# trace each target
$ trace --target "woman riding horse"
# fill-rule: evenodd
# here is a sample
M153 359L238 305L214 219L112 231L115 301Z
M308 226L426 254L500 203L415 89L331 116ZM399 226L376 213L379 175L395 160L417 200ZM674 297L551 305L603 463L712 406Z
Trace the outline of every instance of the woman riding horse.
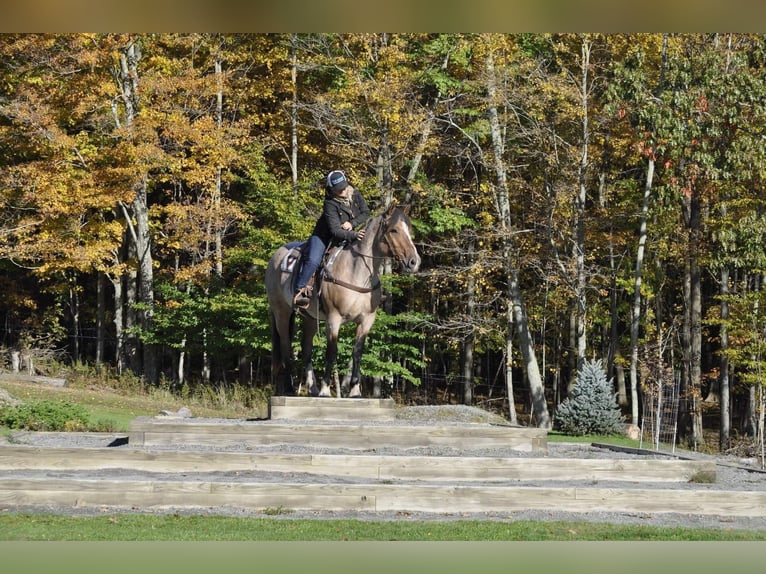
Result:
M361 396L360 365L365 339L373 324L381 301L381 283L378 273L381 262L387 258L393 259L404 272L417 273L421 260L411 236L412 227L406 209L393 204L367 221L364 234L344 248L336 251L324 272L321 289L313 294L308 308L296 311L293 301L293 272L290 255L294 247L289 244L279 247L272 256L267 267L264 281L269 304L272 339L272 372L276 395L295 393L292 375L293 350L292 345L296 316L301 317L303 328L301 347L307 389L310 396L331 396L331 383L335 384L336 396L340 397L340 383L336 367L339 329L343 324L351 322L357 324L352 353L352 365L348 397ZM315 377L312 362L313 340L320 321L324 322L327 341L324 376L319 386Z
M354 228L364 224L369 219L370 211L361 193L350 184L343 170L333 170L327 175L323 211L315 226L301 259L301 267L296 282L293 302L296 307L308 308L312 295L312 288L309 282L318 268L327 247L345 240L351 242L363 239L365 234L364 228L354 232Z

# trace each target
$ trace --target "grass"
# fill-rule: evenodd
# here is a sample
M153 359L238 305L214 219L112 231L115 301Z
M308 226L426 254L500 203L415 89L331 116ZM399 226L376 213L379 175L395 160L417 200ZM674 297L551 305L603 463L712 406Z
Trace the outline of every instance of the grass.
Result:
M673 528L570 522L562 522L447 520L443 521L377 521L241 517L124 514L85 517L36 514L0 514L0 540L7 541L313 541L625 541L766 541L766 532L719 529Z
M111 422L111 432L127 432L131 420L139 416L152 416L163 410L176 411L183 406L189 407L195 417L203 417L244 418L265 416L267 407L265 402L255 407L248 407L237 401L228 401L223 405L216 405L212 397L180 397L167 390L159 388L140 391L103 386L90 385L58 387L20 381L3 380L0 385L14 397L22 401L43 400L62 400L81 405L88 410L91 424L95 427L107 420Z
M594 443L599 443L634 448L639 448L640 444L638 440L631 439L625 436L611 435L588 435L576 436L566 435L558 431L549 431L548 436L548 442Z

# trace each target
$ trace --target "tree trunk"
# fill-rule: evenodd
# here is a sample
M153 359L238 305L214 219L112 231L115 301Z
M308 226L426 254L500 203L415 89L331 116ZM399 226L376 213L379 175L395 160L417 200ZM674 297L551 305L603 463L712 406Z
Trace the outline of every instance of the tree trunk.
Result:
M720 419L719 442L721 452L728 450L731 445L730 439L731 427L730 396L729 367L728 351L729 347L728 329L726 324L729 318L729 306L726 298L729 293L729 269L725 266L721 271L720 285L721 303L721 322L720 339L721 351L719 361L719 393Z
M113 287L114 295L114 303L113 322L115 333L115 362L118 375L126 371L127 366L125 363L125 348L124 333L123 329L124 325L124 310L123 289L122 276L110 277L110 281Z
M153 260L151 250L151 238L149 222L149 212L147 192L148 188L147 174L144 173L134 187L135 196L129 211L124 203L122 207L130 234L125 237L131 238L138 265L136 281L137 296L135 302L140 303L141 307L137 317L139 326L146 331L152 328L154 299L153 286ZM114 73L125 109L125 126L129 128L133 123L138 107L138 63L141 58L140 48L132 41L120 51L119 69ZM131 357L136 360L137 372L142 372L147 381L156 383L157 377L156 352L153 345L144 344L142 360L138 365L138 356ZM131 293L130 287L126 293Z
M136 308L136 304L138 300L137 287L138 282L137 277L137 273L134 268L130 268L126 275L124 291L124 329L125 341L124 348L126 365L133 373L139 375L141 374L140 349L140 343L136 331L138 324L138 313ZM126 258L129 260L134 257L135 247L134 242L130 242L127 246L127 250L131 255Z
M97 277L97 300L96 323L96 349L95 362L98 368L104 361L104 352L106 333L105 323L106 311L105 280L104 273L98 272Z
M550 428L551 422L544 391L544 385L537 362L533 340L528 325L526 309L519 289L517 275L513 270L509 292L512 303L514 320L519 341L520 349L524 362L530 389L530 393L536 425L541 428Z
M526 310L518 281L518 272L512 260L513 250L512 246L511 221L506 168L504 162L504 148L497 107L493 104L497 95L494 60L490 49L486 59L487 85L489 102L488 112L494 159L494 164L497 181L497 203L499 210L501 230L503 234L503 258L508 286L508 292L519 341L520 349L524 362L529 385L535 423L539 428L550 428L551 422L544 391L544 387L536 357L533 339L529 329Z
M685 302L684 321L684 354L687 373L685 377L685 395L687 418L682 428L691 434L688 438L693 448L698 449L706 443L702 432L701 389L702 317L702 282L698 256L700 249L702 218L701 204L693 188L683 197L682 206L684 220L688 230L688 242L684 298Z
M511 424L518 424L514 395L513 380L513 332L512 328L513 324L513 316L510 303L508 306L507 317L508 328L506 332L506 363L505 367L506 385L508 399L509 417Z
M291 69L292 100L291 113L291 173L293 189L297 191L298 183L298 96L297 75L298 71L297 62L297 34L291 34L290 39Z
M588 75L590 64L590 55L591 45L588 39L584 37L581 48L581 83L580 88L582 123L582 148L578 174L578 188L575 198L576 236L574 246L574 254L576 266L576 275L574 299L575 307L575 333L576 355L575 372L578 372L585 359L587 339L586 322L587 303L586 298L585 251L585 216L586 194L586 177L587 173L589 140L588 105Z
M639 354L638 347L641 313L641 295L642 273L647 235L647 221L655 164L654 158L650 157L648 161L640 218L639 233L634 280L634 288L630 331L631 343L630 381L631 403L631 416L632 424L639 425L638 400L638 362Z
M151 251L151 240L146 178L141 180L133 205L133 211L136 222L136 234L139 270L139 285L138 296L142 307L140 315L142 329L149 330L153 327L154 303L153 280L153 259ZM156 359L156 350L154 345L143 343L143 374L147 381L151 383L157 382L158 378Z
M72 350L71 355L74 361L77 362L81 359L81 351L80 347L81 337L80 314L80 307L79 296L77 290L76 272L72 279L72 284L69 290L70 310L72 322Z
M469 267L468 276L466 283L466 311L469 323L463 343L462 366L463 392L463 404L468 405L473 405L473 382L474 360L475 332L474 334L475 294L475 279L473 271ZM473 241L469 242L467 257L469 262L473 262L474 256L474 250Z

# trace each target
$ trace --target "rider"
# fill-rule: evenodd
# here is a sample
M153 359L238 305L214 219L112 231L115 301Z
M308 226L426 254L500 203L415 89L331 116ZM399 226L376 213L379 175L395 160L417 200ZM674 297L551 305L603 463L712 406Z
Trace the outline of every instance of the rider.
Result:
M369 219L370 211L361 193L350 184L346 175L342 170L333 170L326 176L325 196L322 214L316 223L311 236L308 240L302 258L302 264L295 286L294 306L304 308L308 307L312 294L312 288L307 284L321 263L322 258L327 247L345 240L350 242L363 239L365 234L364 228L357 231L353 229L363 224Z

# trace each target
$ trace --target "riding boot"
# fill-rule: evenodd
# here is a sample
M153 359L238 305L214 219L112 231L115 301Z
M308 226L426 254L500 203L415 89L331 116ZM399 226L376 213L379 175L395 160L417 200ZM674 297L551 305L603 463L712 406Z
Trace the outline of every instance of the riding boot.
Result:
M299 289L294 297L293 304L297 307L307 309L309 306L313 291L312 286L308 285Z

